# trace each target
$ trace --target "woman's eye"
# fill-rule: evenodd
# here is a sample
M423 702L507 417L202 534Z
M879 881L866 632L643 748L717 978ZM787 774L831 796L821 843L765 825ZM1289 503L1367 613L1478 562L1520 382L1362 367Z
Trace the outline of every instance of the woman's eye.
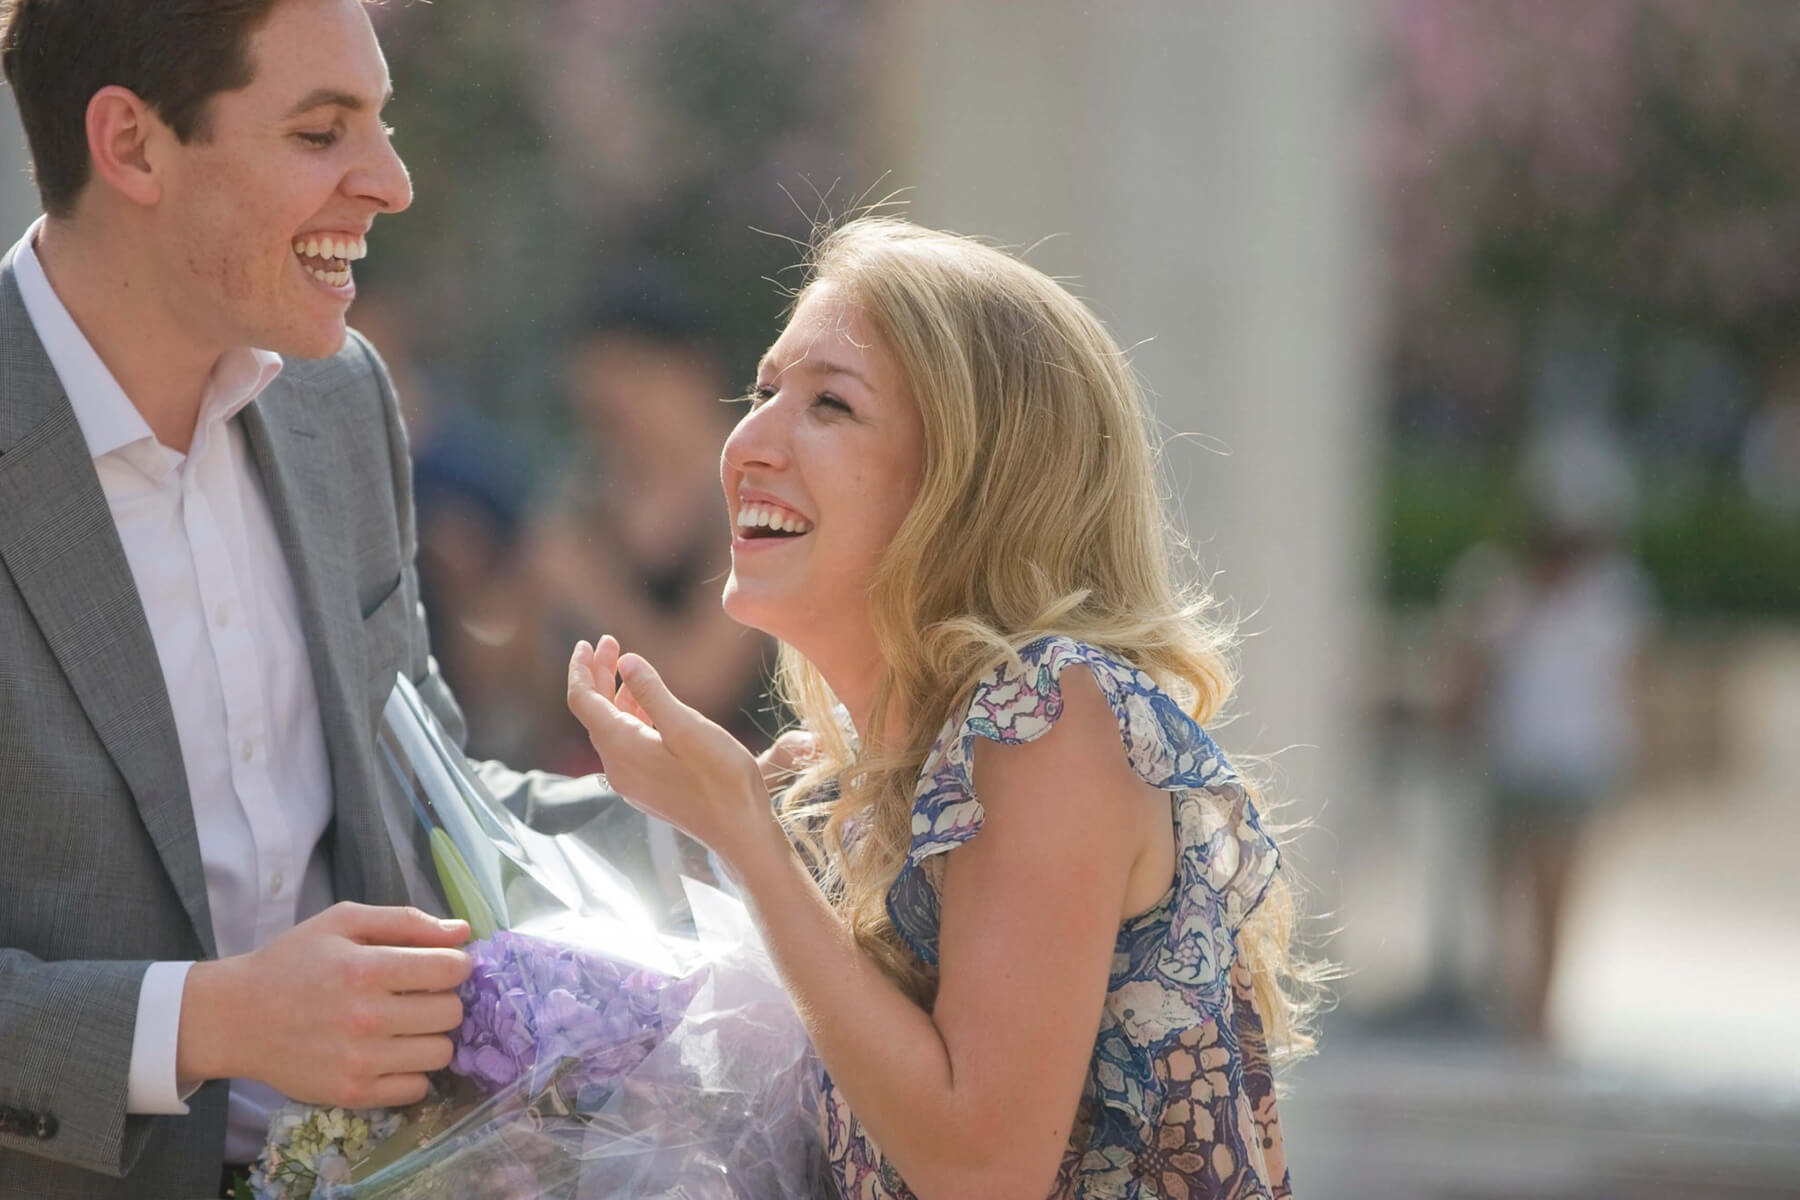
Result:
M777 392L773 386L764 384L752 384L746 393L744 398L750 402L753 407L761 404L773 398Z
M848 404L832 393L823 392L818 394L815 402L818 406L830 408L847 414L852 411Z

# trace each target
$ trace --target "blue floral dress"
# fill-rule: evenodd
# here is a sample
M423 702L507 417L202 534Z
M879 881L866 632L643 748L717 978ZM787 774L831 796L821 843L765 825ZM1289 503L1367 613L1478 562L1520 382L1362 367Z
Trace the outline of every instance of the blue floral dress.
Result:
M984 817L970 777L977 737L1014 745L1041 737L1062 714L1061 674L1078 663L1089 669L1114 712L1130 764L1144 780L1170 793L1178 848L1177 876L1165 898L1121 927L1092 1059L1052 1198L1138 1200L1276 1200L1291 1196L1263 1027L1253 1005L1249 973L1235 962L1235 933L1266 891L1278 858L1239 778L1207 735L1147 674L1090 646L1064 638L1046 638L1022 650L1023 672L1007 663L975 687L967 714L949 721L922 768L915 797L912 850L887 899L897 929L924 965L936 966L943 854L977 835ZM823 1112L827 1154L846 1200L910 1200L912 1194L826 1077Z

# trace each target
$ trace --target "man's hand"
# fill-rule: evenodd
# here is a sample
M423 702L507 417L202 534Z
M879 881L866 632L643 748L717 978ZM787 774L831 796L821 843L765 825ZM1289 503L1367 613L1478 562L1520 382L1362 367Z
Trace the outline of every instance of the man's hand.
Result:
M790 729L779 736L774 743L755 758L765 783L771 793L777 793L796 775L806 767L817 751L817 738L805 729Z
M339 903L249 954L195 965L188 974L181 1011L176 1074L183 1084L211 1078L246 1077L266 1082L296 1101L352 1107L395 1106L419 1101L426 1093L426 1073L446 1067L453 1053L447 1032L459 1026L464 1012L455 990L468 976L472 963L460 947L470 935L462 921L441 921L415 909Z

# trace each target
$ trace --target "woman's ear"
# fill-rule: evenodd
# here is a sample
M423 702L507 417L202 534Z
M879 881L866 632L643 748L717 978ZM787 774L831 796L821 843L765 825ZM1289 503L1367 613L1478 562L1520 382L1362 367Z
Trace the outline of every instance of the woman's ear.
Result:
M98 90L88 103L85 128L94 177L128 200L147 207L161 199L162 185L154 165L153 143L172 135L168 129L142 99L129 89L114 84Z

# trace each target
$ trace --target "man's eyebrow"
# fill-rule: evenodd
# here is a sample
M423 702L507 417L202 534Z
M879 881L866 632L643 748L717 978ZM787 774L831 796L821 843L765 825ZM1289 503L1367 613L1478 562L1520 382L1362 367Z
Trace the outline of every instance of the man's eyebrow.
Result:
M315 89L300 100L286 115L290 119L323 107L338 107L354 112L365 111L368 102L361 96L335 88L322 87ZM393 97L393 92L390 87L383 95L379 108L384 108Z

